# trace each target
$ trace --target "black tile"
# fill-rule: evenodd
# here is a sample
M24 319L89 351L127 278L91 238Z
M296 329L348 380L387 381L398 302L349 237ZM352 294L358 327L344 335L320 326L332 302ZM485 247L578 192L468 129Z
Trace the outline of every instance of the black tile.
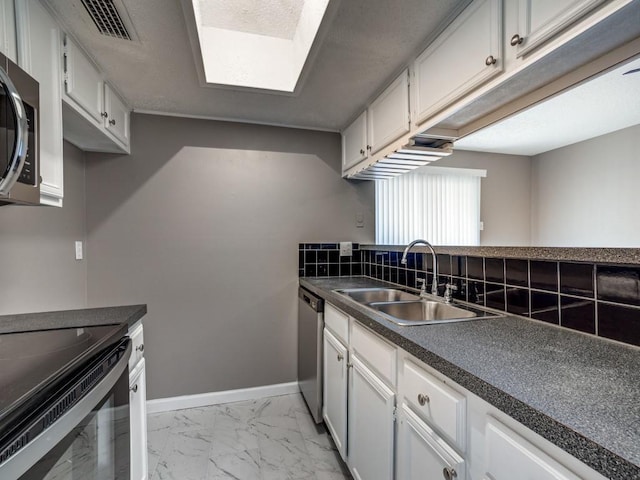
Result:
M328 261L329 254L328 256L328 251L324 250L319 250L315 253L317 253L317 263L328 263L329 259Z
M629 305L640 305L640 267L636 266L614 266L596 265L596 271L597 291L598 299L621 303Z
M339 266L340 272L340 276L349 276L352 274L351 271L351 267L352 265L348 263L340 263Z
M467 257L467 277L471 279L484 280L484 276L483 259L482 257Z
M416 253L415 256L415 269L418 270L424 270L425 263L424 261L426 254Z
M360 246L358 243L352 243L352 250L359 250Z
M317 263L317 258L316 251L305 251L304 256L305 254L305 263L309 264L313 264Z
M407 285L407 282L406 269L402 268L399 268L398 271L398 283L402 285Z
M411 270L407 270L406 273L406 281L405 285L414 288L416 287L416 276L415 271Z
M462 256L451 256L451 272L453 276L466 277L466 257Z
M433 270L433 258L431 253L423 253L422 256L423 269L427 271L432 272Z
M524 286L528 286L528 261L519 259L505 259L506 267L506 283L510 285Z
M560 262L560 292L568 294L590 297L594 297L594 284L593 280L594 264L576 263Z
M398 268L396 267L390 267L390 282L394 283L398 283Z
M363 274L361 264L351 264L351 275L358 276Z
M540 292L531 290L531 317L543 321L554 324L559 325L559 310L558 305L559 299L557 294Z
M338 250L330 250L328 253L328 259L329 263L339 263L340 259L339 252Z
M305 244L303 243L299 243L298 245L298 249L300 250L304 250Z
M340 274L340 264L336 264L338 263L334 264L329 264L328 270L329 274L329 276L339 276Z
M595 302L584 299L561 296L560 326L588 333L595 333Z
M371 276L371 268L370 264L367 263L362 265L363 270L363 274L368 277ZM353 267L355 267L358 265L354 264Z
M498 258L485 258L485 280L488 282L500 283L504 283L504 259Z
M310 250L317 250L321 248L321 244L313 243L311 244L307 243L309 244L305 244L305 249Z
M529 316L529 290L521 288L507 288L506 293L506 311L518 315L525 316Z
M317 272L316 265L314 264L307 264L305 267L305 277L315 277Z
M298 276L300 277L304 277L305 275L305 270L303 269L299 269Z
M352 257L350 256L339 256L339 259L340 263L351 263L352 261Z
M303 251L299 251L299 268L304 268L305 260L305 256Z
M397 267L399 264L399 254L401 257L401 253L395 252L390 252L389 255L389 264L394 267Z
M468 290L467 301L474 304L484 305L485 295L485 286L484 282L468 280Z
M640 346L640 309L622 306L603 304L605 303L598 303L598 335L630 344Z
M384 266L383 269L383 273L382 280L386 281L390 281L390 268L392 268L388 266Z
M353 250L355 251L352 251L351 261L355 263L358 263L362 261L362 255L364 252L357 250ZM345 257L348 258L350 257Z
M321 244L321 249L330 250L335 250L339 248L339 245L335 243L325 243Z
M329 273L328 264L318 264L317 267L317 275L318 277L322 277L329 276Z
M442 275L451 275L452 271L451 266L451 259L450 255L444 254L437 254L438 269L438 273Z
M530 262L530 286L531 288L557 292L558 290L558 263L556 262L532 260Z
M375 254L375 259L374 263L381 265L385 264L388 262L387 255L388 257L388 252L384 251L376 251Z
M485 283L485 293L486 295L485 304L487 307L499 310L504 311L506 310L505 303L505 287L502 285L498 285L489 283Z
M405 264L406 268L414 270L416 269L416 253L412 252L409 252L406 257L407 263Z

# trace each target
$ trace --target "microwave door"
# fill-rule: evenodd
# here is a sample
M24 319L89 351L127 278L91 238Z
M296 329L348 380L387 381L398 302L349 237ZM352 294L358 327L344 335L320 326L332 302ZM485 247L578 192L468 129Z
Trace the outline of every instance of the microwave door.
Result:
M0 195L8 195L11 188L18 179L26 158L28 142L28 127L26 111L18 93L4 69L0 67L0 86L2 107L0 105L0 115L2 115L0 130L0 139L2 143L2 151L0 155Z

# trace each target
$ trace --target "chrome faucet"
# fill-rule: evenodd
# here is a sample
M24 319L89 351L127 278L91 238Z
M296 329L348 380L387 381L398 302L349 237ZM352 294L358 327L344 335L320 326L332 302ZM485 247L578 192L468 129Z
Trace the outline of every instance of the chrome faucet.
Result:
M407 246L404 250L400 263L404 265L407 263L407 255L410 249L417 244L422 244L426 246L430 251L432 256L433 270L433 279L431 291L432 295L438 295L438 287L437 280L438 276L437 269L437 257L434 249L432 245L425 240L419 239L411 242Z

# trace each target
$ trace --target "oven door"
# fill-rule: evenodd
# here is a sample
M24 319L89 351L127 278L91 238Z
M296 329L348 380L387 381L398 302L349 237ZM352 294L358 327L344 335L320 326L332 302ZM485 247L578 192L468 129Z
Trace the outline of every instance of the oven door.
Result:
M0 195L8 195L12 187L19 178L26 159L28 146L28 117L21 97L8 74L8 69L9 62L5 56L0 54Z
M0 479L5 480L130 480L130 436L129 377L128 362L131 350L130 341L127 337L112 356L74 380L74 388L57 393L51 407L32 424L37 425L44 421L45 429L22 448L0 468ZM101 367L110 371L65 413L59 415L59 409L64 409L66 403L73 402L73 392L82 387L84 382L91 382Z

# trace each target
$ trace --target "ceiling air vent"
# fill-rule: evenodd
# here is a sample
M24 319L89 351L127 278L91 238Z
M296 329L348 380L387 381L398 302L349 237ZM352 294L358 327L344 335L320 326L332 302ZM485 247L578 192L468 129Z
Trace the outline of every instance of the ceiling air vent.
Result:
M132 37L126 27L122 17L114 4L114 0L82 0L82 2L101 34L121 39L132 40Z

